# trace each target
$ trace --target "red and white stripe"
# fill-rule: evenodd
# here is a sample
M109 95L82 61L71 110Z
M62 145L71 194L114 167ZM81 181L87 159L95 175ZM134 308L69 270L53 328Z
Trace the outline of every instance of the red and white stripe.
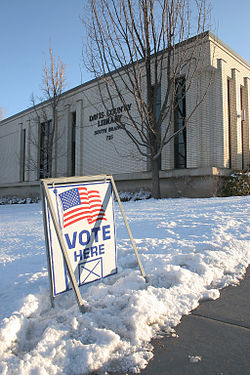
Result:
M86 187L79 187L78 190L80 198L81 206L75 207L77 208L72 208L65 212L63 217L64 221L64 228L65 228L81 220L87 219L88 223L91 224L97 221L102 220L107 220L105 216L105 211L103 207L100 195L97 190L92 190L88 191Z

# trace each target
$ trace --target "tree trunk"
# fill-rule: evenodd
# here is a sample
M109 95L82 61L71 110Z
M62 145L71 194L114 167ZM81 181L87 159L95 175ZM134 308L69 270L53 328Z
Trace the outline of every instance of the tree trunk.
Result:
M159 170L160 170L159 165L159 158L152 160L152 197L156 199L162 198L161 197L160 189L160 185Z

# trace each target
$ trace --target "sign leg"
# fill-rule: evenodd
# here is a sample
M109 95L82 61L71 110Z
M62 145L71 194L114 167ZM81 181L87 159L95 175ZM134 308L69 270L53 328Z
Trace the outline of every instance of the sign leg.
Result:
M113 176L110 176L115 195L121 211L125 225L127 229L132 245L133 248L135 252L138 263L141 273L141 274L144 278L147 283L148 281L147 277L146 275L142 264L140 259L138 251L129 226L125 213L123 209L117 189L114 181Z
M78 304L80 311L80 312L84 312L84 307L82 298L76 281L74 273L71 266L69 258L67 252L67 250L59 225L53 206L46 182L42 180L42 188L43 188L46 200L47 201L51 216L55 229L56 233L62 252L66 265L70 280L72 284L73 289L75 293Z
M45 206L45 201L44 197L45 197L43 188L41 183L40 187L41 191L42 201L43 215L44 219L43 221L44 225L45 239L46 247L47 265L49 277L50 291L50 295L51 307L54 308L54 299L55 299L53 291L53 284L51 274L52 276L52 270L50 258L50 253L48 237L47 226L47 222Z

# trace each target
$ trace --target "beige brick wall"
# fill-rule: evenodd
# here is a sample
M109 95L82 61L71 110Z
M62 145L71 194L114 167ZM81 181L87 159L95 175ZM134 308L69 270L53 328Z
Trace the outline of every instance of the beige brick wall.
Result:
M223 136L223 144L210 151L218 156L220 153L219 147L223 153L223 163L214 165L220 167L229 167L229 131L228 122L229 116L227 84L227 80L229 79L231 96L230 104L231 114L231 164L234 169L242 169L242 141L246 152L249 150L249 137L246 136L247 131L249 132L249 127L245 132L242 140L241 123L241 113L240 92L240 88L245 85L246 80L248 80L250 75L250 66L242 59L223 44L218 43L213 39L211 39L211 64L216 69L217 60L221 61L218 67L220 71L222 88L221 86L222 95L218 90L218 95L216 95L215 100L220 100L219 97L223 100L222 104ZM214 137L220 136L220 125L214 133ZM249 87L247 87L248 98L247 100L249 109ZM249 112L248 110L246 122L249 121ZM218 161L221 158L217 158Z
M20 152L20 134L19 129L22 125L18 126L19 124L14 122L10 126L5 128L6 129L1 128L0 143L0 179L2 182L12 182L19 181L20 177L20 169L18 157Z
M110 111L112 107L117 108L121 108L122 104L120 100L114 96L113 103L108 100L103 104L98 93L97 85L87 89L84 94L83 105L81 109L82 123L82 140L80 150L82 163L80 171L84 175L104 173L110 174L136 172L147 170L147 161L137 150L135 146L122 129L117 129L116 123L110 123L105 125L101 125L101 120L105 121L112 117ZM126 95L126 104L130 106L130 110L136 117L136 106L131 96ZM124 110L121 114L125 116Z

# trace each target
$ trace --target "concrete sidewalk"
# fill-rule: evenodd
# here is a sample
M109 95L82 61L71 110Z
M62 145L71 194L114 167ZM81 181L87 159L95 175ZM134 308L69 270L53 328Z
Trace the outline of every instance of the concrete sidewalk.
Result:
M243 281L237 287L228 287L222 290L220 298L214 301L210 301L202 302L199 307L191 315L183 317L180 325L176 327L176 331L178 338L167 337L157 340L153 340L154 352L154 357L145 370L141 371L141 375L250 375L250 266Z

